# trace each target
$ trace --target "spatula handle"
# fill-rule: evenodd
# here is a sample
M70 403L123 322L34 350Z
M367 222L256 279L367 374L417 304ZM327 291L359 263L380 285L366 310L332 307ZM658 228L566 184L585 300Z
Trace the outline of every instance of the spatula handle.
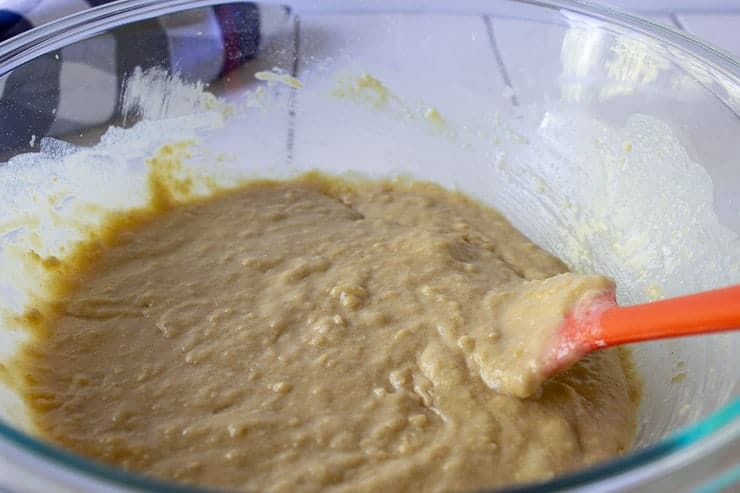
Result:
M672 337L699 334L736 329L740 329L740 285L710 291L633 306L611 308L603 313L601 318L602 338L609 346L619 344Z

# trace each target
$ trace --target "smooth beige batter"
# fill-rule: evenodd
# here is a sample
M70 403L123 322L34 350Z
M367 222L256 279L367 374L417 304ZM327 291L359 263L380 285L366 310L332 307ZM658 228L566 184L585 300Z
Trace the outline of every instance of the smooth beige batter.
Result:
M82 454L163 479L257 491L457 491L542 479L617 455L629 447L634 431L638 390L618 351L598 351L539 388L536 373L527 374L553 326L576 299L611 286L603 277L566 274L563 264L528 241L494 211L434 185L401 181L354 184L313 175L289 182L258 182L210 199L123 221L103 241L88 245L66 264L59 299L44 310L39 335L24 356L27 401L37 412L37 425L51 440Z

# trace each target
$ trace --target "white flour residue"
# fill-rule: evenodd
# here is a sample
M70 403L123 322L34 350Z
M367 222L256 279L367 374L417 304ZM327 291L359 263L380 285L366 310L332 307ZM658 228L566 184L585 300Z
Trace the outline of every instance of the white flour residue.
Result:
M226 118L234 114L235 108L205 90L205 85L202 81L192 82L187 82L177 75L173 75L161 68L154 68L143 70L138 66L125 83L121 103L121 112L125 123L132 118L146 120L158 120L215 111L220 113Z
M509 157L505 174L510 185L518 190L517 204L504 204L505 212L525 234L557 254L577 271L603 273L614 278L620 286L630 286L629 294L622 292L624 303L682 294L740 282L740 239L736 233L720 223L713 209L713 183L704 168L692 161L669 127L653 117L637 114L630 117L622 128L613 128L591 118L565 111L544 114L528 145Z

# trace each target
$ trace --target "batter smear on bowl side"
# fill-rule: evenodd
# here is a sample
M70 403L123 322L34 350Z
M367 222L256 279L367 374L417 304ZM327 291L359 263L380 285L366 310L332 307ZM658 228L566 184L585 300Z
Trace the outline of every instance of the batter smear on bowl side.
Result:
M617 455L629 449L635 429L639 389L623 350L594 352L562 374L543 383L526 373L552 326L578 298L612 287L607 278L569 274L562 263L520 235L499 213L459 194L428 183L405 181L350 181L313 174L286 181L256 181L191 202L166 205L115 217L93 240L59 263L54 298L34 314L35 335L19 362L26 375L24 393L41 433L56 444L88 457L164 480L253 491L459 491L546 479Z

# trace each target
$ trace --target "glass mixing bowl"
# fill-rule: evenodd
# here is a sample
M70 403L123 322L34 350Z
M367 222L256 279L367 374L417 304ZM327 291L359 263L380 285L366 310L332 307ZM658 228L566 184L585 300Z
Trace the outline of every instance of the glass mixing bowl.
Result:
M167 142L186 142L185 168L224 182L247 176L289 176L315 167L329 172L358 171L371 176L405 174L459 188L502 210L513 223L538 244L562 257L574 270L603 272L617 280L621 302L632 303L740 282L740 64L735 59L684 34L608 8L575 1L396 1L383 5L367 2L292 2L282 16L263 17L258 56L214 83L208 83L223 61L198 58L202 46L223 40L223 32L200 30L207 7L221 2L201 0L120 1L58 20L0 44L0 92L15 90L14 100L0 112L0 164L0 362L8 361L24 337L11 318L40 287L39 272L12 255L30 248L47 256L79 237L79 226L92 226L108 211L135 207L145 201L145 160ZM740 333L635 345L636 366L645 384L634 451L620 458L540 484L517 486L507 491L716 491L736 487L740 474ZM13 492L198 491L192 488L159 483L75 456L39 439L7 377L0 389L0 489ZM229 28L230 39L255 36L236 20ZM110 107L101 109L99 95L110 92ZM166 40L156 33L161 24L172 28ZM80 116L73 122L60 117L71 112Z

